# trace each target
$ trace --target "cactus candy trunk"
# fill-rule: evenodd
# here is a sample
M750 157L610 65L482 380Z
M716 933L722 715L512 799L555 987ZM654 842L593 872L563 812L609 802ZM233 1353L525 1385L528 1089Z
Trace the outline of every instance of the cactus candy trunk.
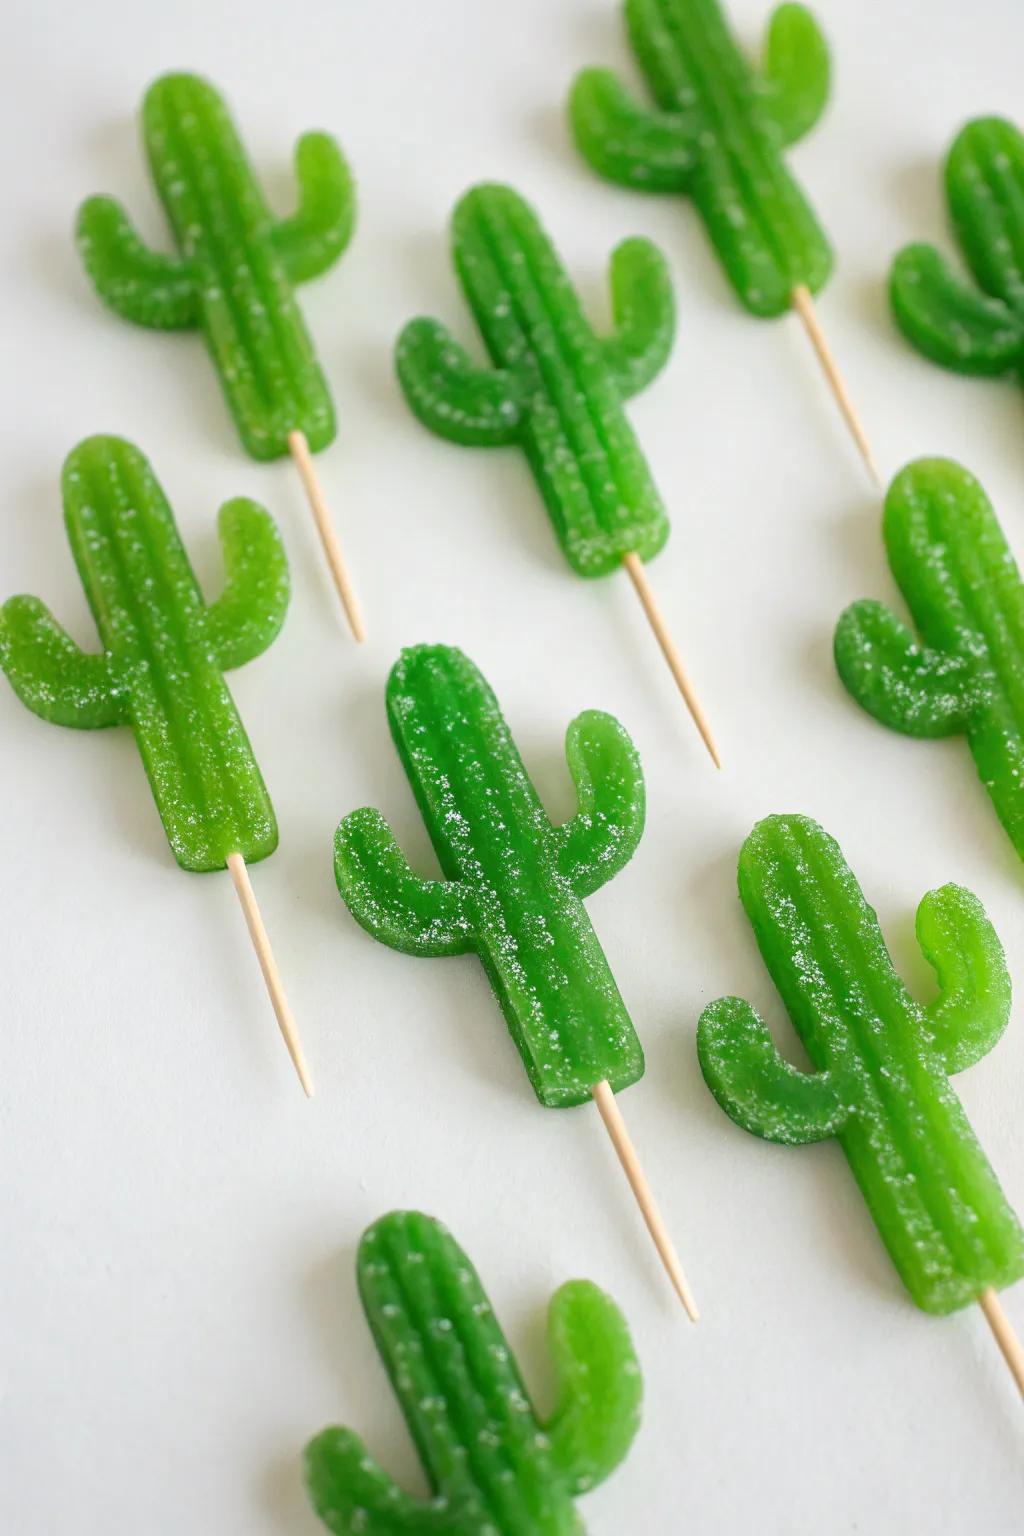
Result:
M737 998L722 999L704 1011L698 1033L699 1057L707 1083L727 1113L748 1131L791 1145L837 1136L895 1265L915 1302L928 1312L945 1313L974 1300L988 1287L1004 1287L1024 1274L1024 1235L947 1079L992 1049L1009 1020L1010 986L1001 946L976 898L952 884L925 896L917 916L918 941L939 977L939 996L928 1008L917 1005L893 969L879 926L837 844L807 817L777 816L758 824L745 843L739 861L739 891L764 959L815 1070L805 1075L782 1060L757 1014Z
M894 480L885 501L884 536L891 569L923 639L923 645L896 615L877 602L854 603L842 616L834 639L839 674L852 696L880 721L906 734L924 737L965 734L982 780L1019 855L1024 855L1024 592L1019 571L984 490L966 470L950 460L919 460L906 467Z
M434 1493L430 1503L419 1503L401 1491L371 1459L352 1431L329 1428L310 1442L305 1455L307 1488L316 1511L336 1536L561 1536L578 1536L582 1531L573 1498L606 1477L627 1451L639 1422L641 1382L625 1323L611 1300L588 1282L570 1282L552 1298L548 1330L561 1396L553 1417L545 1424L534 1412L515 1361L472 1264L445 1228L429 1217L397 1211L377 1222L362 1238L357 1263L360 1296L377 1345Z
M520 443L527 455L563 551L576 573L592 578L614 571L628 552L650 560L668 538L669 524L649 469L624 412L623 401L645 385L663 365L671 345L675 317L667 274L661 255L647 241L629 240L618 247L611 260L611 282L617 327L609 338L595 336L556 252L531 207L510 187L480 184L460 199L453 220L453 252L457 271L495 369L475 370L464 352L438 323L420 319L407 326L398 343L398 374L412 409L430 429L460 443L486 445Z
M192 74L172 74L157 80L148 91L143 106L143 131L152 174L182 255L178 261L146 251L118 205L105 198L90 198L79 213L78 236L83 260L103 299L126 318L153 328L201 327L246 450L256 459L272 459L288 452L290 434L301 431L313 452L330 444L335 434L334 406L293 293L293 284L322 271L336 259L352 232L353 194L348 171L333 140L315 133L301 139L296 161L301 201L297 215L275 223L226 106L213 86Z
M619 725L608 716L589 711L571 725L566 753L580 794L580 813L562 827L551 826L491 690L467 656L449 647L421 647L403 653L388 681L387 704L391 730L446 879L442 882L419 881L408 869L384 820L374 811L355 812L340 825L335 860L339 889L354 915L373 935L396 948L429 955L476 950L484 964L539 1100L554 1107L585 1102L601 1080L617 1091L641 1077L644 1067L642 1049L581 899L622 868L637 844L643 825L643 780L633 747Z
M606 178L639 190L682 193L692 198L738 297L751 313L768 318L789 310L794 289L821 290L832 271L832 252L805 198L787 168L781 150L813 128L828 97L828 51L811 15L800 5L784 4L775 12L769 29L763 68L760 75L742 54L727 26L717 0L626 0L625 13L630 40L659 111L650 114L632 100L618 78L606 70L584 70L572 88L571 117L576 141L585 158Z
M198 872L223 868L229 854L239 852L250 863L272 853L278 841L273 807L222 672L263 651L280 628L288 601L287 567L276 529L263 509L240 499L224 506L219 523L229 578L223 596L207 609L180 539L168 503L145 457L132 445L114 438L93 438L76 447L64 465L63 490L68 538L103 645L103 655L84 656L36 599L16 597L5 605L0 623L0 660L18 694L38 715L58 723L87 726L127 723L134 732L172 850L181 867Z

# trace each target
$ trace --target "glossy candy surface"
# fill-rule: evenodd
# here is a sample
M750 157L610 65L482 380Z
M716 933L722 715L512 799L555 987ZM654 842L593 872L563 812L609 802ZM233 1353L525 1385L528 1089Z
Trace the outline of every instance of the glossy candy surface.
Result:
M616 569L628 551L650 560L666 541L670 526L648 467L622 406L660 371L671 349L675 310L665 263L656 248L643 239L628 239L614 250L609 271L615 325L609 337L597 337L587 320L558 255L530 206L510 187L483 184L470 190L457 205L453 220L453 252L456 269L495 368L478 369L446 329L435 320L415 319L402 332L396 354L398 377L412 410L430 430L457 443L479 446L521 445L530 463L563 551L576 573L595 578Z
M683 194L694 201L726 273L743 305L755 316L771 317L789 310L793 288L804 285L813 294L825 285L833 266L831 249L804 197L787 168L781 151L813 129L827 101L830 69L826 44L811 14L800 4L784 3L772 14L760 72L749 63L730 33L716 0L626 0L625 13L629 38L658 110L652 112L636 102L614 72L590 68L577 77L570 100L571 125L579 150L598 173L611 181L642 191Z
M349 1429L326 1429L310 1443L305 1452L306 1487L318 1515L336 1536L580 1536L582 1529L573 1500L605 1479L625 1456L639 1426L642 1382L626 1323L613 1301L588 1281L570 1281L553 1294L548 1315L548 1343L555 1374L556 1406L550 1418L542 1421L533 1408L514 1359L471 1263L446 1229L434 1219L415 1213L395 1212L379 1220L362 1238L357 1261L359 1290L369 1324L430 1483L433 1498L419 1502L400 1489Z
M894 479L885 501L884 536L890 566L921 635L920 643L906 624L880 602L857 601L842 615L835 636L835 662L848 692L877 720L905 734L927 738L965 734L980 776L1019 855L1024 856L1024 589L1016 564L983 489L965 469L950 460L916 460Z
M355 195L348 168L335 141L323 133L308 133L299 140L295 161L300 203L294 216L274 220L224 102L211 84L192 74L171 74L154 82L143 104L143 132L152 174L179 247L179 258L148 251L120 204L108 197L88 198L79 212L76 234L84 266L104 301L125 319L152 329L202 329L245 449L257 460L285 455L291 431L303 431L313 452L332 442L335 432L333 403L293 294L293 286L325 271L343 252L354 225Z
M356 920L380 941L411 954L434 956L476 951L484 964L538 1097L547 1106L583 1103L596 1083L606 1079L615 1091L636 1081L644 1071L643 1052L581 899L595 891L625 865L641 838L645 808L643 776L635 750L622 727L609 715L590 710L574 719L567 733L566 755L579 799L579 813L561 826L552 826L531 782L491 688L470 660L454 647L423 646L403 652L387 683L387 711L394 739L445 877L442 881L420 879L410 870L386 821L377 810L359 810L344 818L336 837L337 887Z
M945 166L945 185L953 228L977 287L957 276L934 246L921 243L908 246L895 258L890 280L891 305L898 327L920 352L949 369L972 375L1017 374L1024 359L1024 138L1014 125L996 117L970 121L955 139Z
M222 595L211 605L204 602L164 495L146 459L134 446L118 438L96 437L82 442L66 459L62 482L67 534L104 650L84 654L36 597L11 598L0 611L0 664L21 700L44 721L85 729L127 723L133 730L172 851L181 867L197 872L223 868L229 853L240 852L250 863L271 854L278 843L274 811L222 671L244 664L267 648L283 624L289 593L287 564L277 530L265 510L241 498L224 504L218 521L227 579Z
M813 1066L806 1074L783 1060L758 1014L740 998L723 998L705 1009L698 1030L698 1055L705 1080L724 1109L743 1128L767 1139L795 1146L837 1136L898 1271L915 1302L928 1312L945 1313L973 1301L985 1287L1004 1287L1024 1275L1024 1237L947 1078L982 1058L999 1040L1010 1014L1010 984L1001 946L976 897L949 884L924 896L917 913L917 942L938 976L939 995L924 1008L913 999L893 968L877 920L836 843L812 820L797 816L773 816L758 824L743 845L739 862L739 893L764 959Z

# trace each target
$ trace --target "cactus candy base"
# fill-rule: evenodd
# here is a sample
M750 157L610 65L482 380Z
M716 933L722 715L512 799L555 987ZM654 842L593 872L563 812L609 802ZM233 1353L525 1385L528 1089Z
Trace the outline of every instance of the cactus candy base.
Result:
M566 753L579 798L578 814L559 827L549 822L493 693L473 663L460 651L442 645L404 650L387 683L387 711L395 742L444 873L444 880L421 880L411 871L381 813L366 808L348 815L337 830L335 867L339 890L356 920L381 942L412 954L437 957L475 950L483 962L539 1100L547 1106L583 1103L601 1080L617 1091L640 1078L644 1070L643 1052L582 901L626 865L642 834L645 807L642 771L631 741L615 719L593 710L578 716L568 729Z
M379 1220L363 1237L357 1260L359 1289L367 1319L430 1482L433 1498L422 1502L401 1491L350 1430L338 1428L323 1431L305 1449L306 1484L313 1507L334 1536L580 1536L574 1500L604 1480L624 1458L639 1427L642 1381L625 1321L613 1301L588 1281L567 1282L553 1296L548 1315L548 1339L555 1372L556 1406L550 1418L542 1421L534 1410L513 1357L473 1267L451 1235L439 1222L418 1213L395 1212Z
M0 612L0 664L20 699L44 721L84 728L128 724L134 732L172 851L181 867L194 871L221 870L232 852L251 863L272 853L278 841L274 811L222 672L260 655L277 635L287 610L289 589L286 559L276 528L264 509L240 498L221 508L219 526L226 570L225 590L213 604L205 604L159 483L139 449L115 437L96 437L79 444L65 462L62 484L68 537L104 650L83 653L42 604L33 597L12 597Z
M945 185L953 227L977 287L957 276L934 246L921 243L906 247L895 259L890 278L890 297L894 319L902 332L920 352L945 367L972 376L1019 375L1024 359L1024 138L1014 125L1000 118L982 118L968 123L955 139L945 166Z
M815 822L800 816L773 816L757 825L742 847L739 863L739 893L765 961L814 1068L806 1074L783 1060L761 1020L747 1002L727 997L708 1006L699 1022L698 1051L703 1076L722 1107L743 1129L794 1146L837 1136L895 1265L916 1304L928 1312L947 1313L1024 1276L1024 1235L947 1079L980 1059L997 1043L1009 1019L1010 985L1001 945L975 896L951 884L926 894L917 913L917 942L938 976L938 994L928 1006L918 1005L894 971L877 920L837 845Z
M530 206L509 186L483 185L472 188L460 201L453 217L453 251L456 268L494 367L478 369L445 328L435 321L420 318L407 325L398 342L396 362L399 379L411 409L430 430L455 442L474 446L522 445L566 557L577 574L592 578L612 572L631 551L647 561L663 547L670 526L648 467L623 410L623 402L643 388L662 368L672 345L675 311L666 266L658 250L644 239L625 240L612 255L610 275L615 326L608 338L595 336L554 248Z
M886 498L883 529L890 566L920 632L921 640L885 605L869 601L856 602L841 617L835 636L835 662L847 690L877 720L907 735L929 738L961 734L967 738L980 776L1018 853L1024 858L1024 596L1019 570L983 489L965 469L950 460L918 460L896 476Z
M331 443L335 433L334 405L294 297L293 286L321 274L336 261L349 241L354 223L355 197L349 170L335 141L323 133L308 133L299 140L295 158L300 203L292 217L273 219L225 103L212 85L193 74L171 74L156 81L147 92L143 108L143 131L152 174L180 249L178 258L148 251L120 204L107 197L88 198L78 214L77 239L83 263L102 299L123 318L152 329L202 329L245 449L254 459L270 459L287 454L289 435L301 431L313 452Z
M832 271L832 251L809 206L787 169L781 152L813 128L827 102L830 64L825 42L811 14L799 3L782 3L771 17L760 73L749 63L730 34L717 0L625 0L625 14L630 41L658 109L651 112L636 102L615 74L603 69L586 69L575 81L570 102L571 125L579 150L599 174L612 181L645 192L682 194L692 199L738 298L752 315L768 318L788 311L794 289L821 290Z

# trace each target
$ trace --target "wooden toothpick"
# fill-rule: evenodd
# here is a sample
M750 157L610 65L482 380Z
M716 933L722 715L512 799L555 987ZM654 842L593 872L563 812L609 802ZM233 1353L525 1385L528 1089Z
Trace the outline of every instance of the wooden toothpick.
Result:
M245 919L281 1033L303 1089L308 1097L312 1097L313 1087L295 1024L243 856L237 852L228 855L227 864Z
M979 1294L978 1301L1020 1393L1024 1397L1024 1348L1003 1308L995 1290L989 1286Z
M699 1313L674 1245L659 1211L631 1140L614 1093L606 1079L593 1086L592 1095L665 1269L678 1296L691 1321L697 1322Z
M317 528L327 562L352 633L358 643L365 639L365 630L358 600L314 465L306 436L302 431L294 430L287 437L288 447L301 479Z
M635 552L628 552L623 557L623 564L633 584L652 630L686 705L716 767L721 768L721 760L706 715L694 690L688 673L678 649L670 633L656 598L648 580L643 562Z
M876 462L862 423L854 406L847 387L823 332L810 291L803 285L794 288L791 296L793 308L799 317L812 344L841 413L854 439L875 486L881 489L881 479Z

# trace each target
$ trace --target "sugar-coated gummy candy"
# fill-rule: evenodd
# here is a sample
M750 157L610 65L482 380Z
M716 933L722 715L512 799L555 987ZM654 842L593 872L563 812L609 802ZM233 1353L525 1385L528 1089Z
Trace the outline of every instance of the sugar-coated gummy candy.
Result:
M926 894L917 912L917 942L938 977L938 994L928 1006L918 1005L894 970L879 925L837 843L808 817L772 816L756 825L739 858L739 893L764 959L813 1066L806 1074L783 1060L758 1014L742 999L722 998L704 1010L697 1033L701 1072L721 1106L742 1128L773 1141L796 1145L837 1137L890 1255L915 1303L928 1312L945 1313L975 1300L983 1289L1005 1287L1024 1275L1024 1235L947 1079L983 1057L999 1041L1010 1015L1010 983L1001 945L977 898L954 884Z
M896 256L890 279L890 296L894 317L902 332L920 352L947 368L974 375L1018 374L1024 358L1024 138L1014 124L991 116L969 122L956 137L945 165L945 185L952 225L977 287L955 274L937 248L920 242L907 247Z
M575 1499L607 1478L626 1455L639 1427L643 1383L625 1320L613 1301L589 1281L570 1281L554 1292L548 1312L548 1345L555 1374L555 1408L550 1417L542 1420L532 1405L515 1360L470 1260L439 1221L417 1213L393 1212L364 1234L357 1258L358 1287L369 1325L430 1483L431 1500L418 1501L399 1488L350 1429L326 1429L305 1448L305 1481L314 1509L337 1536L580 1536Z
M755 316L773 317L790 309L793 289L800 285L815 293L826 284L833 265L830 246L784 160L782 151L814 128L828 99L830 69L827 45L811 13L798 3L783 3L771 16L760 71L751 65L730 33L717 0L625 0L628 36L657 107L653 112L638 104L614 72L588 68L577 77L570 99L570 119L577 146L594 169L608 180L642 191L683 194L693 200L726 273L743 305Z
M922 639L881 602L857 601L842 615L835 636L835 659L841 679L852 696L879 721L907 735L928 738L965 734L981 779L1018 853L1024 858L1024 598L1020 574L985 492L966 470L952 461L923 459L909 464L894 480L886 497L883 530L889 563Z
M273 807L222 672L259 656L278 634L288 606L289 584L285 553L273 521L261 507L246 499L231 500L220 509L219 529L227 580L220 598L205 604L163 492L146 458L131 443L112 437L93 437L76 446L65 462L62 482L66 526L72 551L104 649L98 653L83 652L37 598L12 597L0 612L0 664L19 697L40 718L64 726L91 728L127 724L133 730L172 851L181 867L194 871L221 870L232 851L253 863L275 851L278 833Z
M635 1082L645 1070L642 1049L582 901L624 867L641 839L645 808L643 775L635 749L619 722L599 711L584 712L569 725L565 754L578 794L579 812L559 827L550 823L490 687L469 658L450 646L422 646L402 652L389 677L385 702L392 733L445 878L422 880L410 870L383 815L367 808L345 817L336 836L335 863L339 891L356 920L382 943L414 955L437 956L476 951L487 971L537 1096L544 1105L563 1106L585 1102L595 1084L606 1079L615 1091Z
M480 184L462 196L453 216L453 253L456 270L494 367L478 368L439 321L415 319L401 332L396 357L398 376L411 409L430 430L457 443L479 446L520 445L527 456L565 556L578 575L595 578L618 568L626 552L650 560L668 539L669 523L648 466L623 409L623 402L650 382L667 360L674 333L674 306L666 265L659 251L645 239L627 239L614 250L609 268L614 324L607 338L595 335L555 249L533 210L512 188Z
M77 216L77 241L84 265L102 299L121 316L139 325L158 330L202 329L244 446L250 456L264 461L287 453L289 433L301 430L314 452L330 444L336 431L333 403L292 289L328 269L342 253L354 227L355 193L349 170L335 141L324 133L306 133L298 142L294 163L300 198L294 215L278 220L271 213L224 101L211 84L192 74L170 74L154 82L143 103L142 126L151 171L181 253L176 257L153 252L144 245L121 205L109 197L91 197Z

